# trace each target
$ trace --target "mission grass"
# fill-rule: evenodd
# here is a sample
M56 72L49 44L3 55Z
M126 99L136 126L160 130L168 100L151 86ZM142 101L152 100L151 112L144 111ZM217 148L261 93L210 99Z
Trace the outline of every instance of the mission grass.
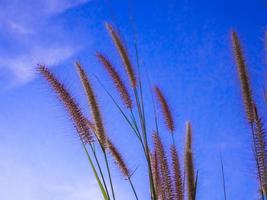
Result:
M232 30L231 34L232 40L233 51L235 58L240 84L243 101L244 106L249 126L251 131L252 137L253 152L256 164L257 172L257 176L259 183L259 190L261 195L261 199L263 200L267 198L266 195L267 190L266 186L267 180L266 172L267 168L266 169L267 163L267 153L266 140L265 131L263 127L263 123L261 119L258 114L258 110L255 101L254 101L250 83L249 76L244 54L241 45L239 38L236 32Z
M141 74L136 75L134 67L128 54L127 50L118 33L112 25L107 23L106 27L119 55L126 73L122 77L117 71L108 57L101 53L97 53L96 56L108 74L121 99L123 108L117 99L110 93L105 88L100 79L96 76L98 81L111 100L122 115L125 123L128 124L135 136L143 152L142 158L146 160L147 165L143 166L147 171L149 181L149 185L145 186L149 189L151 200L196 200L198 177L198 171L195 167L193 145L193 137L192 126L189 120L186 124L186 137L184 153L184 168L181 167L180 156L175 143L175 120L172 115L172 111L169 106L167 99L164 95L159 86L154 86L154 91L149 91L156 96L167 130L172 134L168 134L158 128L157 106L153 104L154 113L146 113L144 104L141 78ZM115 162L122 175L129 183L133 193L133 198L137 199L143 199L138 194L132 181L132 177L134 174L127 165L128 157L123 157L119 150L106 133L105 126L103 120L104 116L98 103L96 96L96 92L91 82L91 77L85 72L85 68L80 62L76 62L76 67L87 98L92 121L85 117L81 109L70 93L51 71L45 65L39 65L38 70L56 94L66 109L76 129L103 196L105 200L117 200L114 184L109 161L108 156L111 156ZM260 196L262 200L266 199L267 185L267 156L266 137L263 122L253 97L248 71L243 51L236 31L231 33L233 48L244 105L245 111L253 140L253 151L255 158L259 183ZM147 118L155 119L154 132L148 132ZM172 144L167 148L161 138L167 137L172 137ZM223 178L224 192L224 198L226 199L225 181ZM127 75L130 86L123 81ZM104 165L100 164L99 160L104 158ZM95 148L96 144L99 148ZM224 174L223 164L222 169Z

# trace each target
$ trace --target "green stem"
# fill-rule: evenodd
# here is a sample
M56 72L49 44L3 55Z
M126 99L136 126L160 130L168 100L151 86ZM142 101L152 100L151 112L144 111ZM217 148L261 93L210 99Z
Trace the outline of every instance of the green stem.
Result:
M134 94L137 106L138 112L141 128L142 128L143 138L145 149L145 153L148 166L149 177L150 185L151 195L151 199L157 200L156 199L156 194L153 181L152 170L149 154L149 149L147 140L146 127L144 123L144 118L142 114L144 114L143 113L140 106L140 102L138 97L138 93L136 88L133 88L134 92Z
M174 134L175 133L171 132L172 142L175 147L175 143Z
M221 152L220 154L220 160L222 173L223 183L224 198L224 200L228 199L226 197L226 189L225 178L224 167Z
M110 169L109 164L107 158L106 152L103 146L101 144L102 153L103 151L106 167L108 172L109 180L112 192L113 199L115 200L116 198L115 199L115 194L113 186L113 182L112 181Z
M196 200L197 188L198 182L198 178L199 170L197 170L195 182L194 189L193 200Z
M138 200L138 196L136 192L135 188L131 180L131 177L128 177L129 182L134 193L136 200Z
M92 160L88 152L84 143L82 142L83 147L89 162L94 174L100 188L104 199L106 200L110 200L110 199L107 194L103 186L103 185L100 180L94 165Z
M134 126L138 133L137 136L138 134L138 138L141 144L144 151L145 152L146 152L144 144L139 130L135 117L133 114L133 112L134 111L130 110L131 116L133 123Z
M137 124L137 122L132 109L130 109L131 118L134 126L138 133L139 133L139 137L141 137L139 128Z
M117 108L123 116L126 121L130 126L133 130L135 135L139 138L139 134L138 133L139 131L135 129L135 128L130 121L126 115L123 111L122 109L111 94L108 91L97 76L95 75L94 75L97 80L98 81L100 85L111 99Z
M110 197L107 187L106 183L102 170L98 159L94 148L90 142L90 146L92 151L97 164L98 169L102 180L104 185L104 187L106 191L107 195L109 198L110 200Z

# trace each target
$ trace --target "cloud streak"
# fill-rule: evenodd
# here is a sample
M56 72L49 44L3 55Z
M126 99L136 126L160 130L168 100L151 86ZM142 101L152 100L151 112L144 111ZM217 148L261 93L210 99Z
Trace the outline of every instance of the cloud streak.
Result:
M17 84L26 83L34 78L35 74L35 70L34 69L37 63L38 64L45 64L49 66L54 66L60 63L69 58L76 52L80 49L78 48L74 48L65 44L65 46L58 46L54 48L50 47L34 47L30 49L29 50L29 51L23 54L16 57L17 56L12 56L12 58L0 59L0 66L7 66L9 70L11 70L15 78L12 82L12 86L16 86Z
M44 63L53 66L58 65L72 57L76 53L84 47L80 44L77 44L77 40L72 36L71 31L66 28L60 23L53 23L58 19L64 18L61 16L68 10L89 2L89 0L45 0L41 1L29 0L22 1L12 0L2 0L0 4L2 11L0 15L0 42L3 44L0 48L0 71L8 71L9 79L12 86L26 83L33 79L35 74L34 69L37 63Z
M0 179L0 187L5 190L1 190L1 197L5 199L11 200L15 200L20 199L20 200L41 199L47 199L54 200L58 199L65 200L85 200L92 199L97 200L101 200L101 194L98 188L97 183L94 179L89 179L86 177L81 178L79 182L75 182L71 183L66 178L65 182L58 181L45 178L42 174L27 166L17 162L17 160L11 159L6 159L6 163L0 164L0 168L3 173Z

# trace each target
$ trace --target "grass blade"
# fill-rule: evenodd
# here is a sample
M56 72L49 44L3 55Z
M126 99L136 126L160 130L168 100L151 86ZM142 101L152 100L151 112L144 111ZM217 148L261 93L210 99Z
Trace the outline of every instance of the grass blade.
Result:
M97 172L94 165L92 160L88 152L84 143L82 142L83 147L85 151L87 157L93 171L95 177L98 183L99 187L100 188L104 199L106 200L110 200L110 198L108 197L103 185L102 182L101 182Z

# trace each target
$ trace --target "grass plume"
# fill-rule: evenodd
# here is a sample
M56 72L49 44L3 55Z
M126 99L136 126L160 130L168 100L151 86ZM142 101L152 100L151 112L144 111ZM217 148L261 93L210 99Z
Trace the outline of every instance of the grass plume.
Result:
M98 54L96 55L98 59L102 64L103 66L109 74L113 81L120 95L123 102L127 108L132 109L133 107L133 103L128 90L127 90L126 86L122 80L122 79L119 74L114 67L107 57L100 53L96 53Z
M138 200L138 197L134 186L131 180L131 176L130 171L127 166L125 161L120 153L116 147L111 141L110 139L107 139L107 147L109 151L114 159L116 164L119 168L123 176L128 180L130 184L136 199L137 200Z
M254 119L253 114L253 108L252 103L253 105L253 99L250 84L247 68L243 52L237 33L233 31L231 34L232 38L232 42L235 59L238 71L239 78L241 86L242 93L244 105L245 105L245 108L248 121L250 124L252 123Z
M152 154L151 152L150 154L151 164L152 168L153 180L154 185L157 197L159 198L157 199L162 199L162 194L160 178L159 163L157 155L157 151L155 149Z
M192 123L188 122L186 124L186 135L185 154L185 172L187 180L187 190L188 200L194 200L195 192L195 175L193 158L192 145L192 131L191 124Z
M157 153L158 152L154 151L150 153L151 168L152 168L153 181L155 189L158 199L160 199L161 195L160 187L158 187L162 184L160 184L159 173L158 164Z
M267 154L266 137L266 133L264 129L262 120L258 115L258 113L256 105L254 103L254 109L255 125L254 130L255 150L255 154L259 168L259 177L261 185L261 189L265 196L266 196L267 188L267 159L266 152Z
M172 168L172 179L173 185L172 183L173 189L173 193L174 199L179 200L183 200L184 198L183 184L182 179L182 175L181 170L178 153L176 148L175 145L173 145L171 146L171 150Z
M118 33L111 24L107 23L106 22L106 27L117 49L119 53L125 68L131 83L131 86L134 88L136 88L137 84L136 77L132 64L128 55L128 53Z
M106 135L105 131L101 114L96 98L93 90L87 75L86 74L82 66L79 62L76 62L76 64L77 70L79 74L84 87L91 110L94 121L96 134L102 146L105 148L106 144Z
M70 116L76 129L79 134L79 136L84 143L90 143L94 140L93 139L92 133L90 129L87 125L86 119L82 113L82 112L79 106L65 87L46 66L42 65L38 65L37 69L50 85L54 91L57 95L59 99L64 105Z
M253 139L253 151L255 158L257 169L258 178L260 187L261 197L262 200L265 199L266 193L266 183L267 185L266 178L266 160L265 156L266 152L266 146L265 142L266 140L262 120L259 118L256 106L254 102L250 84L248 71L247 68L244 56L240 42L237 33L233 31L232 34L232 40L234 53L238 71L244 104L248 121L249 122Z
M111 141L110 139L107 139L107 147L109 151L113 157L116 163L124 177L128 179L130 176L130 172L122 156L118 150L115 146Z
M160 104L160 105L164 118L165 121L168 129L169 129L172 134L175 128L174 123L174 122L171 111L167 102L167 101L162 92L159 88L160 87L155 86L154 88L158 101Z
M153 136L154 146L155 150L157 153L157 158L159 166L160 173L159 177L160 179L161 187L163 187L161 194L162 195L162 199L167 200L172 200L173 196L172 193L172 189L170 173L169 169L168 162L165 150L160 137L157 133L154 133Z

